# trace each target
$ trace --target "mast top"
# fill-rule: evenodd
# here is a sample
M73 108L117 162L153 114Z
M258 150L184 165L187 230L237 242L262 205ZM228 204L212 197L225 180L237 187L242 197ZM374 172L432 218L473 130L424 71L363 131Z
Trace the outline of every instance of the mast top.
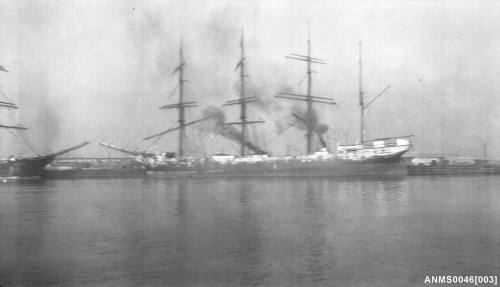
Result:
M366 103L364 97L365 93L363 89L363 77L362 54L362 42L360 41L358 42L359 50L359 89L358 93L359 95L360 117L360 144L363 144L365 137L365 111L372 103L386 92L391 86L390 84L386 87L374 97Z
M312 75L313 71L311 69L312 64L326 64L325 60L311 56L310 21L308 21L307 50L307 55L303 55L294 53L290 53L286 58L294 60L302 61L307 63L307 94L301 94L282 92L275 96L277 98L299 101L305 101L307 105L306 117L302 120L305 124L307 128L306 139L307 137L307 154L312 153L312 138L315 132L317 132L309 122L314 112L313 107L313 103L321 103L325 104L336 105L336 101L332 98L312 96ZM297 118L297 115L293 114L292 115ZM324 145L321 135L322 145Z
M245 28L241 27L241 33L240 46L242 50L243 51L244 51L244 29ZM240 56L244 57L244 53L242 53L242 55Z
M224 125L241 125L240 136L240 155L244 156L246 152L246 148L249 144L246 139L247 137L247 125L250 124L263 123L263 121L251 121L247 120L247 104L256 101L257 98L254 96L246 97L246 86L245 79L247 76L245 70L245 64L246 66L245 58L244 35L244 30L242 26L241 31L240 45L241 53L240 58L234 70L239 70L240 78L240 87L239 98L227 101L223 106L236 105L240 106L240 122L228 122ZM251 145L250 144L250 148L255 146Z
M178 83L176 87L178 88L178 99L177 103L169 104L161 106L160 109L178 109L178 120L179 126L175 128L144 138L143 140L148 140L152 138L156 138L170 131L179 130L178 139L178 156L181 157L184 155L184 138L186 137L185 132L185 127L200 121L200 120L187 123L185 121L185 108L197 107L197 103L194 101L184 101L184 84L186 81L184 78L184 68L186 64L184 60L184 55L183 51L184 47L183 42L183 37L181 37L179 47L179 63L177 67L173 70L172 74L178 73Z

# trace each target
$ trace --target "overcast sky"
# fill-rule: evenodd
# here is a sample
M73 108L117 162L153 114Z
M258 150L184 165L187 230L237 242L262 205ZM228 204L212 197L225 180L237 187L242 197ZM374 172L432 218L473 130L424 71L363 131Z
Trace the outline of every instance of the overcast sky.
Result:
M321 122L330 125L326 136L331 147L339 141L353 142L358 139L359 112L358 107L358 41L363 43L363 81L367 99L371 99L387 86L392 88L371 105L367 113L367 138L414 134L415 147L410 155L440 153L442 139L444 153L481 156L485 142L489 157L500 158L500 110L498 96L500 88L500 1L115 1L87 1L0 1L0 64L11 71L0 75L0 87L4 96L20 105L18 113L2 113L2 121L20 122L31 128L25 135L39 154L90 140L95 143L74 154L90 156L116 155L96 145L104 140L123 147L156 150L176 150L176 134L170 134L155 142L140 142L141 138L176 125L176 112L159 110L158 106L175 102L176 75L170 75L177 64L180 38L184 39L188 99L199 101L200 107L190 109L189 119L197 119L207 106L220 104L237 96L238 74L234 69L239 57L240 30L244 27L250 92L261 99L250 107L249 120L263 119L267 123L251 129L253 142L275 154L293 153L303 153L305 149L304 131L294 128L281 133L290 119L290 111L301 107L300 103L274 100L273 96L281 90L305 93L305 63L285 59L288 53L307 53L307 21L311 23L312 52L314 57L326 59L327 65L314 66L313 96L334 97L339 106L315 106ZM236 144L194 126L189 132L188 153L209 154L216 151L237 152ZM2 147L2 156L15 148L17 152L30 153L30 148L17 139ZM226 119L235 122L238 118L236 106L226 109ZM1 131L2 143L13 137L7 131Z

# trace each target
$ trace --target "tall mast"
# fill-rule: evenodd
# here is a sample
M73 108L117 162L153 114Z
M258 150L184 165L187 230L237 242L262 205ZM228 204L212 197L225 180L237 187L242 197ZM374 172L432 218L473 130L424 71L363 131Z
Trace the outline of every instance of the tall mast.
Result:
M196 107L197 105L196 101L192 101L184 102L184 83L187 81L184 78L184 68L186 64L184 60L183 49L183 41L181 37L180 47L179 50L180 62L178 66L174 69L173 73L178 73L179 76L178 81L178 103L174 104L165 105L159 108L162 109L178 109L178 122L179 124L178 128L172 129L170 130L179 130L178 139L178 156L180 157L184 156L184 147L185 131L185 127L192 123L185 123L185 109L191 107ZM157 135L148 137L144 139L149 139L157 136Z
M179 80L178 85L179 83L178 113L178 122L180 127L179 131L178 140L178 156L181 157L183 156L184 150L183 148L185 135L185 108L182 104L184 95L184 68L185 62L184 64L183 49L183 41L181 37L181 41L179 51L180 60L179 69Z
M363 81L362 58L362 41L358 42L359 48L359 92L358 90L359 95L360 117L360 144L363 144L365 137L365 112L368 107L376 100L386 92L392 86L388 85L380 92L366 103L364 97L363 84L362 79Z
M291 53L287 58L295 60L303 61L307 63L307 91L305 95L290 93L280 92L276 97L290 100L305 101L307 105L307 108L305 118L298 117L294 114L292 114L305 124L307 130L306 135L307 142L306 144L307 154L310 154L312 151L312 139L315 131L314 128L315 128L311 123L314 111L313 110L313 103L319 103L335 105L336 103L333 98L320 97L312 96L312 64L326 64L326 62L322 59L311 57L311 52L310 27L308 25L307 56L298 54Z
M247 104L256 100L256 96L247 97L245 91L246 91L245 84L246 73L245 70L246 61L245 57L244 40L244 32L242 28L241 32L241 36L240 45L241 55L236 67L235 70L239 69L240 75L240 91L239 98L235 100L230 100L225 103L224 106L235 105L240 105L240 122L235 122L225 123L225 125L241 125L240 150L240 155L244 157L246 153L247 137L247 124L263 123L265 121L247 121Z
M241 55L239 64L240 74L240 102L241 100L240 109L241 131L242 136L241 138L240 151L240 155L243 156L245 155L246 128L246 102L244 101L245 95L245 61L244 38L244 32L242 28L240 46L241 50Z
M312 107L312 97L311 99L312 93L312 80L311 61L307 61L307 79L308 77L307 86L307 92L306 96L307 102L307 111L306 118L308 121L312 119L313 110ZM310 154L312 150L312 142L313 132L312 128L313 128L309 123L307 126L307 132L306 136L307 140L307 153ZM311 60L311 49L310 30L310 26L308 23L308 38L307 42L308 46L308 51L307 58Z
M365 114L364 95L362 81L362 45L361 40L359 43L358 41L359 49L359 96L360 116L360 134L359 136L360 140L360 144L363 144L365 136L364 119Z

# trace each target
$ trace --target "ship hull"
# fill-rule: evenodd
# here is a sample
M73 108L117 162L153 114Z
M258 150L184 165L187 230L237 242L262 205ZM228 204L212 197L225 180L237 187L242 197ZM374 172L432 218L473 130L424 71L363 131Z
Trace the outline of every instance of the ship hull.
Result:
M179 178L177 177L281 177L398 177L407 175L407 170L405 164L398 162L349 162L336 159L331 160L308 162L277 162L255 163L222 164L213 162L202 163L198 165L187 166L165 167L149 168L148 175L152 177Z
M54 160L55 156L33 156L35 157L22 158L8 159L0 161L0 179L2 182L21 181L32 181L41 180L43 176L44 171L44 167L53 160Z
M0 182L25 181L39 180L43 179L45 173L44 168L58 156L77 149L89 144L89 142L84 142L76 146L68 148L52 154L42 156L20 157L11 157L0 161Z
M44 178L51 179L65 179L110 178L132 178L143 177L146 175L146 171L143 165L130 158L59 158L44 168Z

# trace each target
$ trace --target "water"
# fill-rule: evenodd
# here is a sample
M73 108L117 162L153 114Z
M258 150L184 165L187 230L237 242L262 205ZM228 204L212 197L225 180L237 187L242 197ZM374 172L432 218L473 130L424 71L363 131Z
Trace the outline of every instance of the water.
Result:
M500 265L500 177L411 177L399 180L246 179L146 180L142 179L53 181L32 185L0 185L0 286L13 286L422 286L426 275L470 274L499 275Z

